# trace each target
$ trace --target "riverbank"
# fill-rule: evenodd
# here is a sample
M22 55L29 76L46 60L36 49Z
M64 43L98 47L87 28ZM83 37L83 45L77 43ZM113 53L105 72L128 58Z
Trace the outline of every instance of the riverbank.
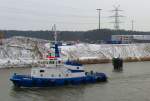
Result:
M82 60L76 59L78 60L74 60L82 64L98 64L111 63L112 61L112 59L86 59ZM135 57L127 57L129 58L124 58L123 61L126 62L139 62L146 61L150 61L150 57L137 57L139 58Z
M143 43L139 44L140 43L136 44L78 44L71 46L63 46L62 48L62 52L65 59L66 57L73 60L79 61L80 63L87 64L92 64L107 63L111 62L112 58L116 57L120 57L121 58L126 62L131 62L146 61L150 61L150 43Z

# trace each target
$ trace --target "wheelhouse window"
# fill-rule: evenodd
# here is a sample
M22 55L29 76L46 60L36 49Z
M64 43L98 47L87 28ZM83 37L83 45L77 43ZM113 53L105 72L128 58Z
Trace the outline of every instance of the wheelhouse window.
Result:
M41 73L45 72L45 70L40 70L40 74Z
M49 61L49 64L54 64L54 61Z
M59 65L61 62L62 61L58 61Z
M54 64L54 61L51 61L52 64Z

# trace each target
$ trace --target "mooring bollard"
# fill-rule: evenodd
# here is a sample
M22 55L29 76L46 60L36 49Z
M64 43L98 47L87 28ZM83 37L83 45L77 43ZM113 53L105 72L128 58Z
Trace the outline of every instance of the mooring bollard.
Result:
M121 58L113 58L112 61L112 65L113 63L114 70L121 71L123 70L123 59Z

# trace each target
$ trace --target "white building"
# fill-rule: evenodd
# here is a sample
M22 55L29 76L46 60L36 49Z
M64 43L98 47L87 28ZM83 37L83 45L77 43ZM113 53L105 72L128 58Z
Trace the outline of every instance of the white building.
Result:
M150 42L150 35L112 35L111 40L114 41L121 41L123 43L127 43L140 42Z
M112 35L111 40L114 41L121 41L123 43L131 43L133 39L133 35Z

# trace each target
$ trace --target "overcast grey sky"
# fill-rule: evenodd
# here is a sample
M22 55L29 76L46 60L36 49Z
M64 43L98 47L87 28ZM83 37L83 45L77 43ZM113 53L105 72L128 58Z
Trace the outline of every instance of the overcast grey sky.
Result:
M98 28L98 13L95 8L100 8L104 10L102 10L101 27L104 28L113 28L113 24L109 23L113 21L112 19L107 16L111 16L114 14L113 13L109 11L113 9L113 5L120 5L120 9L125 10L120 14L125 16L127 17L122 18L123 23L120 25L121 29L131 30L131 20L134 20L135 24L135 30L148 31L150 31L150 1L148 0L0 0L0 29L19 30L50 30L52 25L55 24L57 25L57 29L62 30L88 30Z

